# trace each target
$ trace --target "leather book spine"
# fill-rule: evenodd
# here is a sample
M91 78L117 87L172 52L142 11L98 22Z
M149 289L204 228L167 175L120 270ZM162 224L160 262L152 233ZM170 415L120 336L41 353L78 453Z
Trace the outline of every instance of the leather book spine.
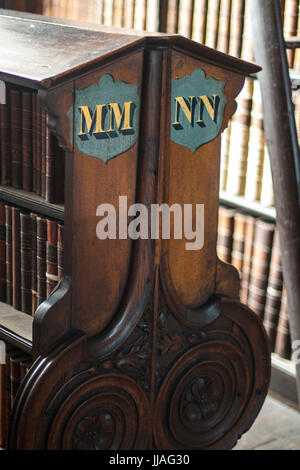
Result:
M21 189L22 187L22 95L21 91L16 89L10 88L10 125L11 147L11 155L12 177L12 185L14 188Z
M60 224L58 224L57 239L57 257L58 273L58 277L59 281L62 278L63 274L63 269L64 249L64 225Z
M275 353L281 357L289 360L291 357L291 343L289 322L288 309L286 290L284 286L283 287L281 302L281 307L279 315L279 319L277 328L277 332L275 344Z
M6 243L5 212L5 204L0 202L0 300L6 302Z
M36 178L36 194L41 195L41 172L42 150L42 110L41 108L39 96L37 94L36 103L36 162L35 168Z
M218 256L221 261L229 263L231 262L231 255L233 240L234 223L234 219L235 211L225 207L221 206L219 209L218 235L217 238L217 250Z
M251 270L252 260L253 246L255 231L255 226L256 222L255 218L249 215L250 216L246 216L245 239L244 250L243 265L241 278L240 299L242 303L247 304L248 297L249 293L249 285L251 277Z
M12 304L15 309L20 310L21 308L21 269L20 254L20 211L17 207L12 207L12 276L13 298L13 302Z
M50 132L47 126L46 133L46 163L45 186L46 184L45 191L45 198L47 202L55 202L55 165L56 143L56 138Z
M278 231L275 229L274 237L271 260L269 277L266 297L266 301L264 319L264 325L269 338L271 351L274 351L276 336L280 310L283 284L283 279L281 261L281 256L279 242Z
M6 258L6 302L12 306L12 207L5 204L5 236Z
M0 104L1 123L0 128L0 135L1 141L0 139L1 155L1 185L11 185L11 162L10 139L10 124L9 126L10 119L9 106L6 102L6 104Z
M21 271L21 310L26 313L31 315L32 311L32 307L31 303L32 298L31 285L31 263L32 255L31 251L32 247L31 226L31 218L29 214L20 213L20 243Z
M37 219L37 215L33 213L30 214L31 222L31 304L32 308L31 312L32 316L34 315L37 307Z
M271 257L275 224L265 222L261 220L257 220L255 234L253 250L253 256L251 270L251 277L249 287L248 305L262 320L264 317L264 313L266 298L266 294L268 282Z
M46 252L47 232L47 228L46 219L37 216L37 278L37 307L46 299Z
M22 188L27 191L32 191L32 165L33 167L32 158L32 97L32 93L28 91L23 90L22 93Z
M47 299L51 293L56 286L58 282L58 275L57 252L57 223L51 220L47 220L47 232L46 255L46 293Z

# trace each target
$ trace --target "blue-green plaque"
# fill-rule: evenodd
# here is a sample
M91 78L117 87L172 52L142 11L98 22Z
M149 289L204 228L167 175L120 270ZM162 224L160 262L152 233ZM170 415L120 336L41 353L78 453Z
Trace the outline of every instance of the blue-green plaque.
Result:
M211 141L217 136L221 129L226 101L224 94L224 90L225 82L220 81L210 77L206 77L205 72L200 69L195 69L192 74L181 78L172 80L171 126L171 140L180 145L187 147L194 153L201 146Z
M84 154L101 159L106 163L111 159L129 150L135 143L138 136L140 100L138 94L138 85L129 84L122 81L115 81L112 75L106 74L100 79L98 84L93 84L82 90L76 90L74 106L68 111L68 115L71 121L71 137L77 149Z

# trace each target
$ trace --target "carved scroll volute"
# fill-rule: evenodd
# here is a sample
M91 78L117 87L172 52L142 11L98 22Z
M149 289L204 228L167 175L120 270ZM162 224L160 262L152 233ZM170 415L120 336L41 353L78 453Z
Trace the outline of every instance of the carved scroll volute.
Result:
M177 203L183 208L185 204L192 205L195 222L196 204L203 204L204 212L204 220L199 211L199 240L203 231L198 250L192 243L188 249L187 238L162 240L162 279L168 303L174 313L182 311L181 319L190 326L200 327L203 323L197 309L206 302L216 291L217 268L218 262L216 255L217 223L219 200L219 176L221 132L227 127L228 121L236 109L235 99L243 85L245 76L231 72L227 69L208 64L176 51L172 53L169 109L168 114L170 118L166 126L166 140L168 149L164 149L164 183L161 202L166 202L170 205Z

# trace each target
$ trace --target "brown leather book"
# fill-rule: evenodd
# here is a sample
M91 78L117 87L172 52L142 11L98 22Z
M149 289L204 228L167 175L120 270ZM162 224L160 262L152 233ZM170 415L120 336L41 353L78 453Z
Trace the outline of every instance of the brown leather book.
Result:
M246 227L247 223L247 219L246 215L237 212L234 216L234 225L233 240L231 258L231 264L236 267L240 274L240 276L242 275L243 267L244 256L245 240Z
M269 223L259 219L256 222L253 250L252 264L251 269L251 276L249 286L248 306L254 310L261 319L263 319L266 299L266 293L268 282L272 249L273 239L275 227L274 223Z
M252 0L245 0L244 19L244 24L243 28L242 41L241 58L244 60L251 62L255 62L252 35L251 19L250 10L250 1Z
M21 274L20 239L20 211L17 207L12 207L12 278L13 298L13 302L12 304L15 309L21 310Z
M1 164L1 185L11 185L11 163L10 140L10 128L9 124L10 120L9 105L7 104L0 104L0 134Z
M32 191L32 169L33 165L32 158L32 99L32 92L24 90L22 92L22 188L27 191Z
M217 249L218 257L223 261L229 263L231 262L231 256L233 240L234 223L234 219L235 211L226 207L220 206L219 209L218 234L217 237Z
M56 286L58 282L58 275L57 252L57 223L53 221L47 219L47 232L46 255L46 295L48 299L48 297Z
M58 224L57 239L57 257L58 273L58 277L59 281L62 278L63 274L63 268L64 248L64 225L60 224Z
M9 89L10 101L10 130L11 154L12 176L12 185L14 188L21 189L22 187L22 94L20 90L12 88Z
M53 200L49 200L49 202L56 203L64 203L65 176L65 152L63 148L59 146L58 142L55 137L53 142L55 159L54 164L54 169L52 168L52 172L54 170L55 173L54 179L52 185L53 183L53 188L50 192L54 192Z
M45 166L46 164L45 171L45 197L46 201L51 202L55 202L55 159L57 142L55 137L50 132L47 126L46 133L46 149Z
M243 30L244 26L245 0L232 0L231 12L230 35L229 50L229 54L237 57L241 57L242 42Z
M12 210L11 206L5 205L5 237L6 259L6 302L12 306Z
M31 93L32 107L32 160L32 191L36 193L36 169L37 149L37 117L36 119L37 105L36 103L37 99L37 95L36 91Z
M5 302L6 300L6 246L5 229L5 204L0 202L0 300Z
M22 311L31 315L32 311L31 271L32 251L32 241L31 222L31 218L29 214L20 213L20 247L21 269L21 309Z
M273 244L271 259L270 270L266 298L264 321L264 325L269 338L271 350L274 351L278 323L281 304L283 281L281 261L281 256L279 242L278 231L275 229Z
M43 108L41 111L41 195L44 199L46 195L46 152L48 136L49 135L47 127L47 116L46 112Z
M192 35L192 31L193 9L193 4L194 4L193 0L185 0L180 2L179 14L178 21L178 33L186 37L191 37Z
M281 307L279 315L279 319L277 328L277 332L275 344L275 348L274 349L276 354L285 359L291 359L291 347L290 328L289 323L288 308L286 292L284 285L283 287L281 301Z
M219 28L217 42L217 49L224 53L228 53L229 48L230 32L231 6L232 0L220 0Z
M37 307L37 220L36 222L37 215L33 213L30 214L31 222L31 305L32 309L31 310L31 314L34 315Z
M283 22L283 30L285 38L297 35L297 26L298 16L299 4L299 0L286 0L285 3ZM295 50L287 50L287 56L289 68L294 68L294 62Z
M35 183L36 190L37 195L41 195L42 186L41 175L42 153L42 110L41 108L39 96L37 94L36 103L36 158L35 162L36 184Z
M177 33L178 29L179 11L179 0L169 0L168 4L167 21L167 28L166 32L172 34Z
M47 226L46 219L39 217L38 216L36 220L37 224L37 307L46 299L46 253L47 231Z
M244 248L243 265L241 277L240 299L242 303L247 304L248 297L249 291L249 284L251 276L251 272L252 258L255 229L256 219L250 215L246 215L245 240Z

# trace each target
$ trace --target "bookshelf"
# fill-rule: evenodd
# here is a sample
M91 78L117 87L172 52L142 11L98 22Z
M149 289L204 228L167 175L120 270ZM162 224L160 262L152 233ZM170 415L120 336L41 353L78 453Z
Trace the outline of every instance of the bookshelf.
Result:
M9 30L10 42L1 41L0 78L8 90L30 90L35 93L47 118L45 132L41 133L40 158L47 157L48 146L43 144L43 135L54 136L62 150L57 154L65 161L64 203L48 202L39 182L44 169L35 158L35 193L6 185L1 185L0 202L11 209L13 303L0 302L0 339L6 341L10 367L12 396L2 390L2 403L10 405L1 411L1 437L8 449L173 449L232 448L241 434L253 423L265 399L270 379L270 354L264 329L258 317L238 300L239 284L237 270L216 258L218 195L221 134L235 110L235 100L244 83L245 76L258 71L257 66L212 50L178 35L144 33L103 27L2 10L0 14L0 35ZM117 208L120 194L128 196L128 204L137 202L144 205L202 200L207 214L203 230L206 241L201 250L185 250L185 239L111 238L100 239L96 235L98 204L107 203ZM220 102L212 125L210 112L203 111L204 134L196 132L181 112L171 127L172 103L181 102L182 83L189 83L189 93L199 93L199 79L204 86L218 90ZM25 313L14 306L17 290L21 286L21 300L28 309L28 255L31 259L31 311ZM58 233L64 222L63 268L59 256ZM31 219L38 228L29 245L27 226ZM2 224L9 236L9 217ZM20 215L20 244L16 243ZM104 105L111 114L102 115Z

